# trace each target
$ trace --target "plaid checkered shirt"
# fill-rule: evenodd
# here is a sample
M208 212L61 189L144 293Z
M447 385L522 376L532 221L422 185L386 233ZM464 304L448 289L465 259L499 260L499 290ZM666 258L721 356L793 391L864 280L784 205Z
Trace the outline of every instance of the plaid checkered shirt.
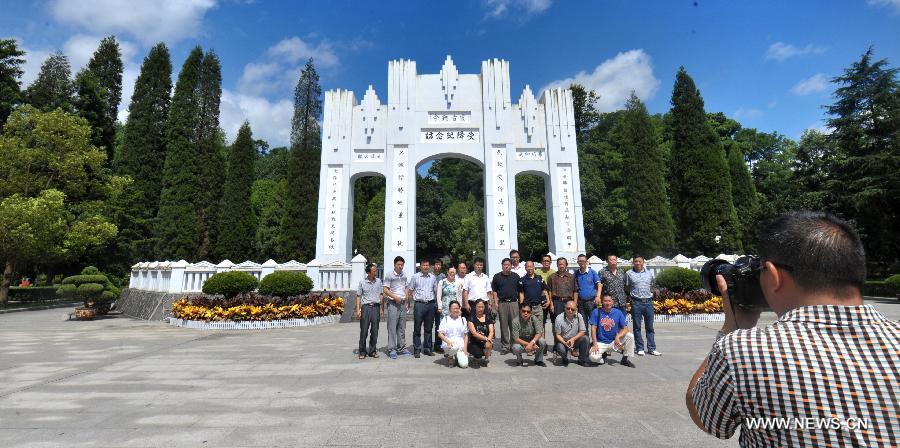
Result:
M798 308L787 312L772 326L734 331L715 343L709 355L708 366L693 391L694 403L704 426L718 438L731 438L738 426L742 428L739 441L741 446L758 447L785 446L900 446L900 420L898 414L900 351L900 323L891 321L870 305L852 306L818 305Z

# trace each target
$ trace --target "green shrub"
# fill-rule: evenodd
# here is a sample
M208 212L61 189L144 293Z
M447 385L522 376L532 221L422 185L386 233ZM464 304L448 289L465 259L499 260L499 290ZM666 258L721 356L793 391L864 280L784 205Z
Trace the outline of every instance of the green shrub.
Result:
M31 286L29 287L11 287L9 291L9 300L20 302L38 302L56 299L56 292L57 288L52 286Z
M669 290L682 292L700 289L701 287L700 272L685 268L673 267L661 271L655 278L655 283L658 288L665 288Z
M900 293L900 274L895 274L884 280L874 280L866 281L863 287L863 295L868 296L893 297Z
M70 299L74 299L76 295L77 286L73 284L63 284L56 290L56 294L60 297Z
M79 285L89 283L95 283L104 284L108 282L107 277L101 274L84 274L82 275L76 275L64 278L62 282L64 284L70 284Z
M222 295L226 297L233 297L239 294L251 292L258 286L258 280L252 275L248 273L239 271L229 271L215 274L208 279L204 284L202 289L203 293L210 295Z
M900 274L895 274L885 279L884 283L888 290L894 294L900 293Z
M296 296L308 293L313 288L313 282L305 273L297 271L279 271L268 275L260 281L258 290L259 294L264 295L280 297L289 297Z
M78 286L76 290L76 296L82 299L87 300L93 298L99 298L104 290L104 285L99 283L85 283Z
M101 273L98 268L97 268L93 266L88 266L82 269L81 274L84 275L92 275L101 274Z

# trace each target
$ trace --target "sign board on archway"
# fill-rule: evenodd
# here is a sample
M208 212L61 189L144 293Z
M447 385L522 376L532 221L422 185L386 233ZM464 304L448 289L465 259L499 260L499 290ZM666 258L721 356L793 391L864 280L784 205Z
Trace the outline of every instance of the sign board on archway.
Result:
M585 250L585 245L572 94L566 89L546 90L537 100L529 86L525 86L516 103L511 102L509 62L497 59L482 61L481 74L460 74L449 55L439 74L418 74L414 60L398 60L389 62L387 104L382 103L370 85L360 104L351 90L332 90L325 93L316 256L318 262L347 261L352 257L353 214L352 185L358 177L382 174L386 179L384 260L388 263L399 254L409 262L415 260L416 198L415 168L424 162L445 157L456 157L471 161L484 168L487 259L491 273L499 270L500 262L517 243L515 176L521 173L537 174L544 178L547 210L549 247L557 256L571 258Z

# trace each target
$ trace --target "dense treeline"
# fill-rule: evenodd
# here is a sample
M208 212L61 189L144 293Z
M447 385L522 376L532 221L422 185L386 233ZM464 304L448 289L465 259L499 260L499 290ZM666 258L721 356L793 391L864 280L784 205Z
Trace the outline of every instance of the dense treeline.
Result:
M229 146L220 127L221 64L215 52L197 47L188 55L174 84L169 50L162 42L151 49L142 63L125 124L116 121L122 86L122 61L118 43L112 35L102 41L88 64L73 77L67 56L57 52L44 61L37 79L25 89L21 84L24 53L12 39L0 40L0 157L0 239L4 270L0 301L14 275L75 271L86 262L123 276L134 262L150 259L310 260L314 257L320 153L321 85L312 59L297 76L290 146L273 148L252 136L251 123L246 123ZM797 143L778 133L747 128L723 114L706 112L701 93L684 67L676 73L669 112L652 116L634 94L619 112L599 113L596 93L573 84L587 252L603 255L753 253L755 232L765 220L781 212L800 208L828 210L852 221L862 234L875 276L898 270L900 239L896 226L900 193L900 83L897 72L870 49L834 79L834 103L826 106L828 133L808 129ZM466 259L485 250L483 169L463 159L434 161L417 180L417 250L422 256ZM384 177L358 179L354 186L353 249L380 263L384 238ZM522 174L515 179L519 249L527 259L548 251L544 178Z

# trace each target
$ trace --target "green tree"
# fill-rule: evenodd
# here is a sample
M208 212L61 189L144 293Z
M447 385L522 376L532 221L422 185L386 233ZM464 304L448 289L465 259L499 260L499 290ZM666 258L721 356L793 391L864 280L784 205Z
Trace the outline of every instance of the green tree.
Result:
M485 231L485 221L483 208L479 207L476 202L474 196L470 195L466 200L456 200L448 206L445 212L446 223L450 223L445 239L446 254L456 261L473 261L473 253L479 256L483 256L486 247L484 239Z
M94 76L103 98L103 111L101 125L97 127L92 121L92 126L100 128L101 146L106 148L108 162L113 162L115 147L115 124L117 120L118 108L121 101L123 64L119 47L115 36L108 36L102 40L86 67Z
M294 113L292 121L291 142L291 161L288 169L287 188L283 200L283 209L278 241L279 256L286 259L311 260L315 254L317 219L317 204L321 155L321 138L319 120L322 112L321 89L317 72L310 57L302 71L294 92Z
M37 79L27 88L25 95L25 102L44 112L51 111L60 108L67 112L72 110L74 88L71 79L71 68L67 57L58 51L46 59L43 63Z
M353 246L371 262L383 264L385 210L385 189L381 187L367 203L365 216L359 227L355 227L354 233L357 237Z
M826 183L835 210L856 222L862 235L872 270L876 272L886 272L900 262L900 235L890 223L896 223L900 217L900 121L900 81L897 76L900 69L889 67L886 59L874 60L874 48L869 48L863 55L832 82L838 86L834 93L835 103L826 107L830 118L827 123L833 129L831 137L837 145L838 154L832 161L831 176Z
M251 195L251 204L257 224L255 232L255 245L257 252L257 259L264 260L276 257L277 236L280 223L280 213L283 208L280 202L286 188L286 180L258 179L253 183Z
M159 208L163 169L166 156L166 133L172 85L172 67L168 49L162 42L151 49L143 61L130 103L128 119L125 125L119 152L113 166L117 173L131 177L133 181L122 195L119 209L123 212L116 222L120 230L120 236L116 241L116 248L110 256L120 262L119 268L154 258L156 241L153 237L157 212Z
M128 180L107 175L102 168L105 160L105 153L90 143L90 128L84 119L59 110L43 113L31 106L24 106L12 112L0 138L0 194L0 256L5 262L4 275L0 291L0 301L6 301L10 281L14 268L37 263L48 264L71 260L113 238L117 229L102 214L105 201L115 197Z
M179 74L166 123L166 156L164 164L156 233L157 243L157 254L160 259L180 260L198 260L201 227L196 207L196 198L205 196L202 190L207 187L201 180L203 158L199 155L197 133L197 119L199 115L199 101L197 92L200 86L201 68L203 53L200 47L195 47L186 59Z
M593 90L588 91L585 87L579 84L573 84L569 86L573 97L574 116L576 131L576 135L581 138L600 121L600 113L597 107L597 103L599 100L599 95Z
M540 260L541 256L549 252L545 190L545 181L542 177L535 175L517 175L515 181L518 248L524 260Z
M727 153L729 170L732 188L732 196L740 227L740 234L742 245L745 250L750 250L755 247L756 232L757 196L754 184L745 161L744 155L739 145L731 144Z
M736 212L732 201L731 182L723 148L713 127L707 121L703 100L692 79L682 67L677 74L671 101L673 107L670 116L670 124L672 139L672 152L670 161L672 210L679 233L678 244L681 251L693 254L704 253L711 254L723 251L734 252L742 250Z
M218 227L218 209L222 197L225 168L225 149L224 134L219 127L221 95L221 65L217 55L211 50L203 55L197 101L199 108L197 120L196 148L200 162L199 182L203 186L194 201L197 212L198 232L200 238L196 256L200 259L210 258L213 254L216 243Z
M25 62L24 56L25 52L18 48L16 40L10 39L0 39L0 131L15 106L21 101L22 96L20 79L23 74L22 66Z
M277 181L282 180L287 178L287 173L291 158L291 151L286 147L277 147L267 152L261 152L256 161L254 178L258 180L261 179L268 179Z
M796 157L793 168L794 178L801 191L801 208L811 210L824 210L830 202L827 198L827 193L825 186L829 177L828 170L836 154L836 146L834 141L827 135L815 130L806 130L797 146Z
M221 257L238 262L254 258L254 235L256 228L256 218L252 209L251 196L253 180L253 175L256 152L249 123L245 121L241 127L229 155L227 175L225 182L219 217L219 229L216 252Z
M674 246L674 234L675 230L668 203L665 160L657 142L657 136L652 122L644 105L633 92L626 104L626 109L614 132L621 146L621 150L624 156L624 181L628 215L627 235L632 251L647 256L669 252Z
M115 135L114 123L109 121L105 115L105 94L102 90L94 73L87 69L83 69L76 75L75 82L76 96L74 100L74 109L77 114L86 119L91 127L91 141L93 145L104 149L109 158L112 154L111 149L113 144L107 141L108 136Z

